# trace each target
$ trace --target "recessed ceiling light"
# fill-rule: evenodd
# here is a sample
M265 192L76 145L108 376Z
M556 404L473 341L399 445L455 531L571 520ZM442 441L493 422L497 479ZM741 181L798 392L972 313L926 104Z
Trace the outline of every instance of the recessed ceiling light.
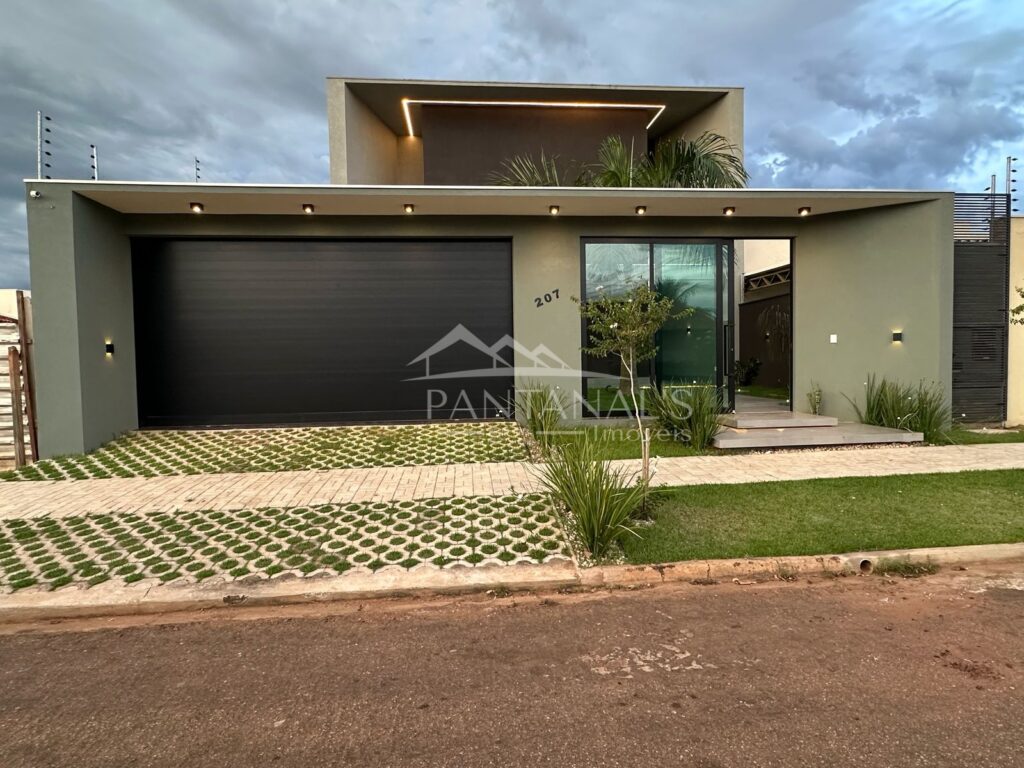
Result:
M558 215L560 211L560 207L557 205L550 205L549 208L549 213L552 215Z
M811 208L808 206L803 206L798 209L799 216L804 217L809 216L811 212Z
M204 205L199 202L190 202L189 207L192 212L198 214L204 212Z
M414 204L410 203L404 203L404 209L405 213L410 214L414 212L415 208Z
M634 212L638 215L645 215L647 211L647 205L637 205Z
M306 214L312 214L315 212L315 208L314 204L310 203L303 203L302 206L302 211Z
M727 207L723 208L723 215L727 216L731 216L735 214L736 208L732 206Z

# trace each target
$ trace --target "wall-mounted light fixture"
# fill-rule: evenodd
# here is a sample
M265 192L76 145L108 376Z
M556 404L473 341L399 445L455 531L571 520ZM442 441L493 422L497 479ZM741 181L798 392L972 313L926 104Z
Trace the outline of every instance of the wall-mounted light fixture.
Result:
M29 190L29 197L33 199L40 199L43 195L41 191L35 189Z
M560 211L560 206L556 205L549 205L549 215L558 215Z
M728 206L723 209L723 215L727 216L731 216L735 214L736 208L732 206Z
M807 206L802 207L798 208L798 215L802 217L810 216L811 211L811 207Z
M403 207L405 214L411 214L414 212L415 208L414 204L410 203L405 203Z
M838 334L832 333L829 337L829 343L832 344L837 344L838 342Z
M189 202L189 208L193 213L200 214L204 212L204 205L199 202Z
M315 213L315 205L311 203L304 203L301 207L304 214L311 215Z
M903 330L897 331L892 331L892 343L903 343Z
M688 335L692 334L692 328L691 326L687 326L686 329L686 334Z
M114 354L115 348L112 340L106 339L104 345L105 357L112 357Z
M647 211L647 205L637 205L634 212L638 215L645 215Z

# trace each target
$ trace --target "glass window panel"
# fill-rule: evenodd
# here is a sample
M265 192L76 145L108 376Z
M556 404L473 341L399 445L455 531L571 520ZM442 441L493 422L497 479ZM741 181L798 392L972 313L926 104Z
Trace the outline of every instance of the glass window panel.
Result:
M588 301L603 296L620 296L639 284L648 284L650 279L650 244L646 242L633 243L585 243L585 296ZM584 365L587 371L606 373L604 377L588 377L587 382L587 399L594 411L602 413L632 411L632 402L628 395L628 375L617 357L597 358L584 354ZM650 362L642 362L634 373L639 396L639 388L650 385Z
M595 298L601 294L616 296L627 292L638 284L648 284L650 275L650 246L646 243L586 243L585 250L586 278L585 283L587 300Z
M718 247L714 244L673 243L654 245L654 264L655 286L662 294L674 298L676 310L687 308L694 310L688 316L670 320L659 334L659 350L656 364L660 385L690 383L713 383L717 381L717 357L719 324L717 314L717 299Z

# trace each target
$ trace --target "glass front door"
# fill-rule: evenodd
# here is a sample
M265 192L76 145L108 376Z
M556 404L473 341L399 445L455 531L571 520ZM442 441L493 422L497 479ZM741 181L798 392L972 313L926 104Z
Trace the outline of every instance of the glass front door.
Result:
M732 409L732 272L731 243L723 240L588 240L583 241L583 296L590 300L600 295L622 295L639 283L646 283L673 300L677 311L689 310L686 315L670 320L658 335L658 353L653 361L640 363L635 374L637 387L676 385L703 385L721 387L728 410ZM616 359L596 359L584 354L584 389L592 414L611 415L631 409L631 402L626 395L628 376Z

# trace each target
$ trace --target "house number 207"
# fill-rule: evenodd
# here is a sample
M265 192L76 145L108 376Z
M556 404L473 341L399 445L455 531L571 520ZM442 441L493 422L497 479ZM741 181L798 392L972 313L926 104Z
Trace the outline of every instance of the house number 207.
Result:
M542 296L535 297L534 301L537 308L540 308L549 303L560 298L560 294L559 289L556 288Z

